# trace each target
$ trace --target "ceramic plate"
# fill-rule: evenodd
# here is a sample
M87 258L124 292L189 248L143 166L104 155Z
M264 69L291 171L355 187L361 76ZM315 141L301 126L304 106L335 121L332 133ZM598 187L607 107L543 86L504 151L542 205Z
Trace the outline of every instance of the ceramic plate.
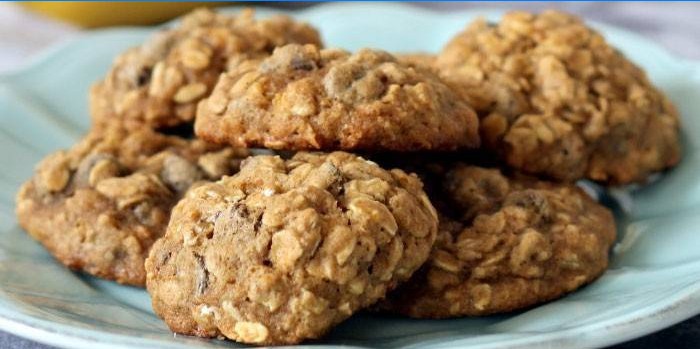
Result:
M597 26L614 45L647 70L650 76L678 105L685 123L684 158L681 165L652 185L636 191L620 190L609 195L620 200L606 200L614 206L619 224L620 241L614 249L610 270L595 283L558 301L524 312L495 317L427 321L360 315L348 320L315 346L327 347L342 346L389 348L538 347L590 347L616 343L659 330L700 312L700 152L700 118L695 117L700 111L700 63L680 60L639 36L606 26ZM107 348L147 347L151 348L238 347L236 343L174 336L152 312L146 292L73 273L63 268L18 227L14 215L14 195L20 183L31 175L34 164L48 153L72 145L88 129L87 92L90 84L105 74L113 58L127 47L139 44L154 28L94 31L31 62L21 71L0 77L0 269L0 328L31 339L62 347ZM296 17L310 22L321 30L327 45L355 49L365 46L379 47L392 51L436 51L469 21L480 15L497 20L499 13L486 11L440 14L396 4L332 4L292 13ZM274 11L260 10L259 16L269 16Z

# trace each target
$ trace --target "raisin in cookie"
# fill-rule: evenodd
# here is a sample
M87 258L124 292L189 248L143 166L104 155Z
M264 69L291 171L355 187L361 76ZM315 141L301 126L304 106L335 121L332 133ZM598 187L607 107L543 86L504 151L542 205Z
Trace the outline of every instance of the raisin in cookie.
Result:
M144 261L153 242L165 232L171 209L188 188L199 180L216 179L236 172L241 158L247 155L247 151L212 145L199 140L187 140L173 136L166 136L146 129L130 132L118 127L111 127L99 132L92 132L70 150L52 153L38 165L34 177L22 186L17 197L17 214L20 225L33 237L45 246L57 259L68 267L100 277L131 285L145 285Z
M435 182L442 186L440 193L430 193L440 213L440 225L435 247L426 265L401 287L392 293L379 307L383 309L418 318L440 318L483 315L506 312L530 307L562 296L596 279L607 267L609 249L615 238L615 226L611 212L593 200L576 186L539 181L528 177L514 176L507 177L497 170L458 164Z
M320 45L319 35L312 27L295 21L285 16L277 16L262 20L255 20L253 11L246 10L237 15L219 15L205 8L185 16L176 27L159 32L143 45L131 49L117 57L105 79L96 84L91 91L91 113L95 124L99 126L115 120L131 127L145 124L152 127L165 127L193 121L197 102L208 94L221 73L244 57L270 53L274 47L290 43L310 43Z
M359 309L369 306L411 275L428 257L437 232L437 215L423 191L420 180L399 170L386 171L375 164L352 154L337 152L329 154L298 153L288 162L273 156L255 156L245 160L238 175L192 189L175 208L165 236L155 244L146 262L147 284L154 310L174 332L205 337L223 336L241 342L259 344L289 344L319 337Z
M679 118L673 105L648 79L643 71L605 41L603 37L574 16L552 11L536 15L520 12L507 13L499 23L493 25L479 19L453 39L440 54L436 63L446 78L463 84L465 97L478 112L480 119L480 131L484 147L496 151L511 167L531 173L569 181L585 178L612 185L643 181L651 174L677 164L680 159Z
M221 77L210 97L199 104L195 129L196 135L213 142L242 146L292 150L310 149L333 150L394 150L399 151L418 150L453 149L478 145L478 121L472 109L460 99L452 87L443 81L432 70L401 62L387 52L364 49L354 54L334 49L322 50L314 46L290 44L276 49L270 57L241 64Z

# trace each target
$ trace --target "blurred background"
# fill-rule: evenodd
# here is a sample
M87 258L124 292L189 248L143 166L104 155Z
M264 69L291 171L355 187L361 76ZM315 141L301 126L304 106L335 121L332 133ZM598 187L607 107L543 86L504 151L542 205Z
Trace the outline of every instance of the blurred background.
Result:
M0 73L12 71L19 68L34 56L51 47L94 30L118 26L151 25L167 21L198 6L227 6L235 3L193 3L189 2L169 3L87 3L55 2L13 3L1 2L0 7ZM700 32L700 3L680 2L606 2L540 3L534 2L472 3L413 3L409 5L446 13L469 9L521 9L537 11L547 8L555 8L569 11L590 20L601 22L624 28L642 35L666 48L677 56L689 59L700 60L700 41L697 37ZM658 333L616 346L616 348L700 348L700 315ZM45 349L49 347L14 337L0 330L0 348ZM279 7L294 9L320 5L316 3L255 3L254 6ZM342 13L338 13L338 20L342 20Z
M10 3L2 2L0 8L0 73L18 68L34 55L52 45L73 38L91 30L117 26L150 25L167 21L198 6L227 6L235 3L153 2L149 3L123 2L53 2ZM643 35L663 46L679 56L692 59L700 59L700 46L696 36L700 29L700 4L685 2L672 3L666 2L594 2L552 3L520 2L452 3L412 3L411 6L427 8L435 11L450 12L463 9L487 8L540 10L546 8L559 8L575 13L588 19L623 27ZM280 7L292 9L320 5L317 3L255 3L255 6Z

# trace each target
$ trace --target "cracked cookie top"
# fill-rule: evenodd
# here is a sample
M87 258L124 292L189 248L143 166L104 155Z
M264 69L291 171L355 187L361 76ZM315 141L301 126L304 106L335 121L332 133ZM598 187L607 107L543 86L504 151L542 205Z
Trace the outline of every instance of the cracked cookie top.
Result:
M465 97L476 110L480 118L480 130L483 146L501 155L509 165L519 170L560 180L572 181L585 178L612 185L643 181L651 174L679 163L680 155L678 114L672 104L647 78L644 72L606 42L600 34L588 27L578 17L554 11L547 11L538 15L522 12L507 13L499 23L491 24L478 19L450 42L439 55L436 64L446 78L462 85Z
M299 153L287 161L275 156L258 156L247 158L237 175L191 190L175 208L166 235L155 244L146 263L148 275L147 285L155 311L175 332L208 337L223 336L241 342L259 344L289 344L319 337L358 310L373 304L399 283L409 278L428 257L437 231L437 215L423 191L420 180L399 170L388 171L369 161L348 153L336 152L331 154Z
M197 102L210 93L220 74L246 57L270 53L275 47L291 43L304 43L321 44L319 34L309 25L296 22L285 16L277 16L260 20L254 19L254 13L250 8L235 15L218 14L208 9L199 9L183 17L175 27L158 32L142 45L131 49L117 57L106 77L92 88L90 97L93 122L98 126L114 121L122 123L130 127L144 124L153 127L166 127L191 122L194 118Z
M486 315L527 308L562 296L592 281L604 272L608 263L608 252L615 239L615 226L612 213L574 185L552 183L517 175L505 177L499 170L458 164L448 168L446 172L437 171L433 180L442 186L430 194L440 214L440 226L435 246L428 261L411 279L388 296L378 308L418 318L439 318Z
M29 234L40 242L60 261L67 266L100 277L134 285L143 285L145 281L144 260L152 243L165 232L171 209L188 188L203 180L214 180L236 172L241 159L248 155L248 151L215 145L199 140L188 140L174 136L168 136L146 129L132 132L120 127L109 127L101 131L93 131L70 150L56 152L46 157L36 168L34 177L24 184L17 195L17 212L19 223Z
M337 49L320 49L313 45L290 44L276 49L271 56L242 63L221 77L210 97L204 100L197 109L196 135L213 142L242 146L290 150L314 149L321 150L446 150L478 146L477 119L471 108L461 100L452 87L442 80L431 70L415 64L408 64L383 51L364 49L353 54Z

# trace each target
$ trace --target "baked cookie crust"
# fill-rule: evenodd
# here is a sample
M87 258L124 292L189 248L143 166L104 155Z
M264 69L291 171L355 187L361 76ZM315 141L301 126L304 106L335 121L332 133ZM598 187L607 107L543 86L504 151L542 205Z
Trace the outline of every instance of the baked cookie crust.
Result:
M54 257L69 268L121 283L139 286L145 285L144 261L153 242L165 232L171 209L188 188L203 180L214 180L236 172L242 158L248 155L248 151L215 145L198 140L188 140L174 136L168 136L146 129L130 131L120 127L111 127L98 132L94 130L70 150L53 153L38 164L34 176L22 186L16 197L18 222L31 236L44 245Z
M221 73L245 58L269 54L275 47L291 43L313 44L321 45L320 37L316 30L306 24L297 22L286 16L277 16L256 21L253 10L247 9L235 15L218 14L208 9L199 9L183 17L177 26L157 33L141 46L130 49L116 58L106 77L91 88L90 99L91 113L94 125L100 127L106 123L116 121L130 127L148 126L153 128L174 126L193 122L197 103L209 94Z
M319 337L355 312L376 302L399 283L408 279L424 262L429 254L437 232L437 215L422 189L420 180L399 170L387 171L361 157L342 152L326 154L301 152L288 161L275 156L258 156L247 158L237 175L194 189L175 207L166 235L155 244L146 263L148 275L147 285L155 311L174 332L205 337L223 336L240 342L264 345L291 344Z
M483 146L497 153L514 169L569 182L585 178L606 184L615 185L646 181L650 174L673 166L680 161L679 122L677 111L667 97L650 82L643 71L607 42L600 34L588 27L578 17L555 11L547 11L537 15L523 12L507 13L499 23L490 24L483 20L477 20L452 39L439 55L436 64L446 78L461 83L465 97L478 112Z
M486 315L524 309L561 297L596 279L607 268L609 250L615 239L615 224L611 212L593 200L577 186L540 181L529 177L515 175L506 177L499 170L458 164L437 177L441 192L431 194L440 214L440 224L437 241L428 261L411 279L389 295L378 307L382 309L416 318L443 318Z
M475 113L455 92L455 88L440 79L433 70L417 65L405 63L383 51L364 49L352 54L338 49L320 49L313 45L290 44L276 49L270 57L243 63L222 76L210 97L202 102L198 108L195 131L198 136L209 141L247 147L263 147L280 150L388 150L403 151L426 150L453 150L458 148L478 146L478 123Z

